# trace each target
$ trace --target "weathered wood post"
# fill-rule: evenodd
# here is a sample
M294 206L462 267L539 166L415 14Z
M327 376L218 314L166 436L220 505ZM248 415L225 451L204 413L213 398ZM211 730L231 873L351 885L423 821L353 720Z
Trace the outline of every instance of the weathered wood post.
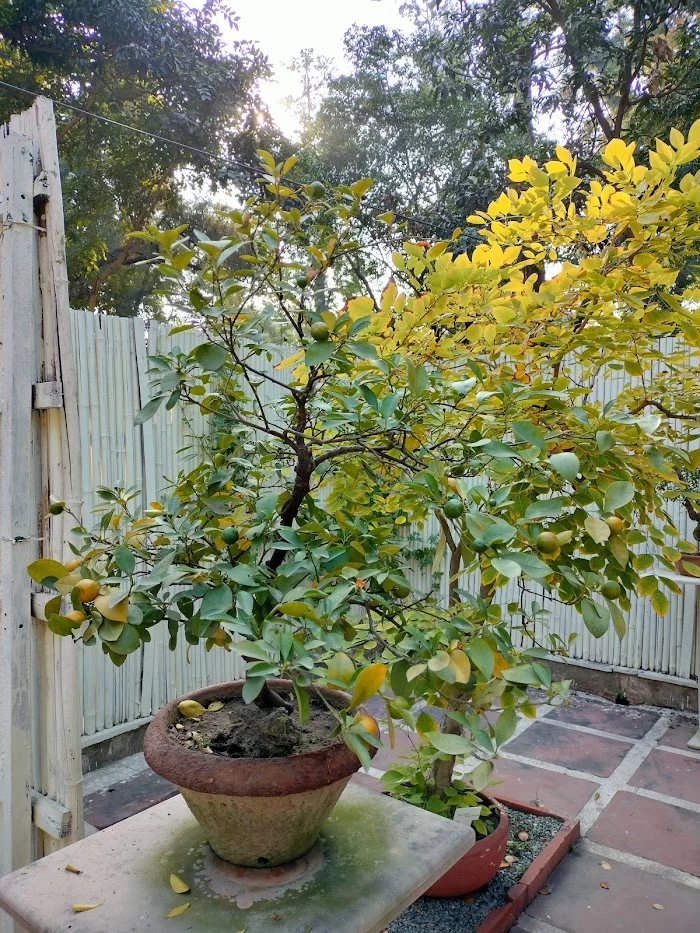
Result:
M76 650L71 641L51 634L43 620L44 597L32 592L25 566L37 556L69 559L68 540L74 521L68 514L49 519L48 508L51 498L65 501L76 515L80 514L80 464L76 374L70 337L68 291L62 198L54 118L51 103L39 98L29 110L12 118L0 139L0 614L0 875L83 837L81 730ZM0 931L12 930L11 922L0 920Z

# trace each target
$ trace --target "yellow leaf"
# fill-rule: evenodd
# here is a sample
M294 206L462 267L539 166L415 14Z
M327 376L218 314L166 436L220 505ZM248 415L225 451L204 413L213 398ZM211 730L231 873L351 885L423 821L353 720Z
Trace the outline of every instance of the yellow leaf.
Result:
M679 130L675 128L670 129L669 139L672 146L677 150L683 147L685 141L683 135Z
M457 648L450 652L450 665L455 673L455 681L458 683L466 683L469 681L471 670L470 660L463 650Z
M694 144L692 145L700 146L700 119L694 122L690 128L688 135L688 142Z
M109 605L109 600L112 593L116 592L116 588L107 588L106 592L98 596L94 602L94 608L105 618L112 621L123 623L127 622L129 604L128 597L124 597L121 601L112 606Z
M275 365L274 370L280 370L286 368L293 365L302 359L304 356L305 350L301 350L287 357L277 364Z
M358 676L354 686L350 707L354 708L366 701L376 694L384 682L386 675L387 668L385 664L381 663L375 663L362 670Z
M191 903L187 902L174 908L168 913L165 915L165 919L173 918L182 914L189 909Z
M190 718L195 718L206 712L206 708L196 701L192 700L183 700L178 705L179 712L184 716Z
M627 153L627 148L623 140L617 138L610 141L605 148L603 152L603 159L607 164L612 166L625 160Z
M327 670L327 675L329 679L339 681L346 684L349 684L354 674L355 670L354 664L351 658L345 652L337 652L328 663Z
M224 703L220 701L213 701L207 708L207 712L215 712L220 710L224 708Z
M190 891L189 885L175 873L171 873L169 879L171 888L175 893L182 894Z
M82 872L83 871L77 868L73 865L71 864L67 864L69 865L66 865L64 870L75 874L81 874Z
M72 907L73 912L77 912L76 913L88 911L96 908L100 906L99 902L94 904L73 904Z

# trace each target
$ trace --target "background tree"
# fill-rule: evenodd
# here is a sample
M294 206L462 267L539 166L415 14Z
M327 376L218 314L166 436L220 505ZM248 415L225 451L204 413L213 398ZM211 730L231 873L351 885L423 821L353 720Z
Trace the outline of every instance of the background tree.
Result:
M187 219L189 184L250 186L251 176L237 169L229 159L251 163L263 135L273 133L257 85L269 72L265 57L251 42L225 42L218 21L235 28L236 18L220 0L209 0L199 9L193 9L178 0L65 0L16 0L0 8L0 80L74 104L92 113L217 154L221 158L212 160L143 135L66 110L57 110L60 155L62 160L71 297L74 307L94 307L126 315L157 310L159 300L155 292L160 278L155 270L133 265L143 257L143 244L124 235L166 213ZM1 89L0 119L26 106L26 97Z

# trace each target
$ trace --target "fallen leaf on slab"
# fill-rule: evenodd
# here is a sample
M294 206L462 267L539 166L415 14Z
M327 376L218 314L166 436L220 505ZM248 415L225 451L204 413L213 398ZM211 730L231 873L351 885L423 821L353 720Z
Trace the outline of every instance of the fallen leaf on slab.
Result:
M593 799L596 801L600 799L600 792L596 791L593 796Z
M612 866L608 863L603 861L600 864L603 869L607 871L611 870Z
M91 910L96 908L100 906L99 902L94 904L73 904L72 907L73 912L83 912Z
M172 890L176 893L182 894L190 891L189 885L181 878L176 874L172 873L169 880Z
M663 905L655 903L656 904L652 904L652 908L656 910L663 910L665 909Z
M67 871L76 874L81 874L82 870L79 869L71 864L69 864L65 866L65 871Z
M603 881L602 881L599 883L601 888L605 889L609 889L609 885L607 882Z
M169 913L165 915L165 919L173 918L182 914L190 907L190 903L187 902L172 909Z
M528 841L529 839L529 833L524 831L522 831L518 833L518 839L522 841Z
M550 887L544 886L546 887L543 887L538 890L538 894L545 896L550 895L552 890Z
M224 704L220 701L214 701L207 707L207 711L211 712L215 712L223 709Z

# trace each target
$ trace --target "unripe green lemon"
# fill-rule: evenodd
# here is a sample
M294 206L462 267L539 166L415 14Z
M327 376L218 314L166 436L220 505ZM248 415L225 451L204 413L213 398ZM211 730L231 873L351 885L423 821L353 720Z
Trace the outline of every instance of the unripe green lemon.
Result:
M462 501L459 497L455 496L448 499L443 509L444 513L448 518L455 519L461 516L464 512L464 505Z
M324 185L319 181L313 181L306 187L311 197L315 199L319 199L323 197L326 193L326 189Z
M616 515L609 517L604 520L610 529L612 535L619 535L624 531L625 525L624 521L619 516Z
M225 544L231 545L237 542L239 536L238 531L235 527L226 527L221 531L222 538Z
M606 580L601 587L600 592L605 598L613 600L619 598L621 591L620 585L616 581L610 580Z
M322 322L313 322L310 328L311 337L318 341L327 341L330 335L330 331L327 325Z
M472 545L473 549L476 553L481 553L486 550L487 546L486 542L481 538L475 538Z
M295 280L296 286L302 289L306 288L309 283L307 276L305 274L297 277Z
M535 545L540 552L546 554L552 554L559 550L560 546L557 536L553 532L543 531L537 537L535 541Z

